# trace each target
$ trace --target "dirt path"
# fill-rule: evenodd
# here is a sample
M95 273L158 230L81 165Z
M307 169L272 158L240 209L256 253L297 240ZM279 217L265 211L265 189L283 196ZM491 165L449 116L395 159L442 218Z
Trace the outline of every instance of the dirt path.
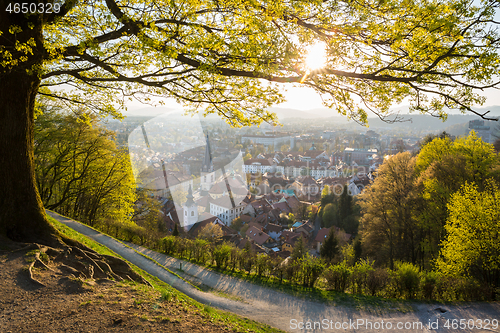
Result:
M499 325L490 324L486 327L486 319L500 321L500 303L477 303L460 306L454 306L418 303L414 306L415 311L405 313L395 312L360 311L352 308L335 306L302 299L211 271L197 265L167 256L133 244L133 249L125 246L121 243L82 224L50 212L50 215L73 229L88 236L109 248L137 266L156 276L197 301L253 319L290 332L332 332L336 331L351 332L489 332L500 332ZM209 292L201 292L187 283L138 253L134 249L150 257L173 271L177 271L181 263L185 276L197 284L203 284L211 288L233 295L236 300L221 297ZM466 324L470 318L474 320L477 327L481 324L482 329L460 329L460 319L465 319ZM457 329L452 329L453 319L457 320ZM445 327L448 320L450 327Z

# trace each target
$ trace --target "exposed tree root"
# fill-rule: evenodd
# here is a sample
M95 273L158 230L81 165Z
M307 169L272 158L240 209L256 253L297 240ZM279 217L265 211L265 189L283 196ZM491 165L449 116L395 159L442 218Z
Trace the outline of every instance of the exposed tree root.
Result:
M135 272L126 261L116 257L107 255L102 255L82 244L72 241L63 248L55 248L48 246L32 243L16 251L21 251L38 250L34 255L34 259L28 267L29 277L34 283L40 286L45 286L33 276L33 268L39 268L49 270L55 272L50 266L50 262L56 263L62 274L68 274L83 279L110 279L118 281L133 281L151 286L151 284L140 275ZM46 264L41 258L48 258Z
M33 273L33 269L35 265L36 261L32 261L34 262L31 262L28 268L29 279L36 285L40 287L45 287L45 285L36 279L34 278Z

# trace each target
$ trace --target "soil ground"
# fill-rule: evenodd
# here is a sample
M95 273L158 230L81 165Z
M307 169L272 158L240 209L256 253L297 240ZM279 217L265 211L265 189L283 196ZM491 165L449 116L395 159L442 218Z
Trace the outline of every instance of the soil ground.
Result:
M230 330L226 325L211 322L204 309L200 309L169 294L162 294L154 289L137 283L120 282L104 279L95 281L79 279L60 270L55 262L48 262L52 271L45 269L35 269L34 278L46 286L41 286L31 281L27 268L33 257L26 250L16 252L0 252L0 332L125 332L226 332Z

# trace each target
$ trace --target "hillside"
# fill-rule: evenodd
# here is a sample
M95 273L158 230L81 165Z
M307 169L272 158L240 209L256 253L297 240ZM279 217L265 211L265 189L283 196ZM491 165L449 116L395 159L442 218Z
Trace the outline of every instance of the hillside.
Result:
M36 244L16 244L0 238L0 332L166 332L278 332L280 331L262 324L202 305L141 270L134 268L152 287L140 283L102 278L88 278L94 273L83 270L77 271L67 266L61 258L71 257L77 261L85 263L87 259L67 250L59 255L47 255L41 252ZM103 254L111 254L109 250L74 232L67 233L68 228L62 228L60 224L55 224L59 229ZM32 279L27 268L38 256L44 264L35 265Z

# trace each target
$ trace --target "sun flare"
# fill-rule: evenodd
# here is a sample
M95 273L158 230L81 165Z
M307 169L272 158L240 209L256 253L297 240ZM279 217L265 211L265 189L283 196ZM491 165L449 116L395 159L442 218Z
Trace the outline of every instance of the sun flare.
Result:
M325 67L326 63L326 51L325 44L323 43L317 43L312 46L309 49L305 60L305 64L308 70L312 71Z

